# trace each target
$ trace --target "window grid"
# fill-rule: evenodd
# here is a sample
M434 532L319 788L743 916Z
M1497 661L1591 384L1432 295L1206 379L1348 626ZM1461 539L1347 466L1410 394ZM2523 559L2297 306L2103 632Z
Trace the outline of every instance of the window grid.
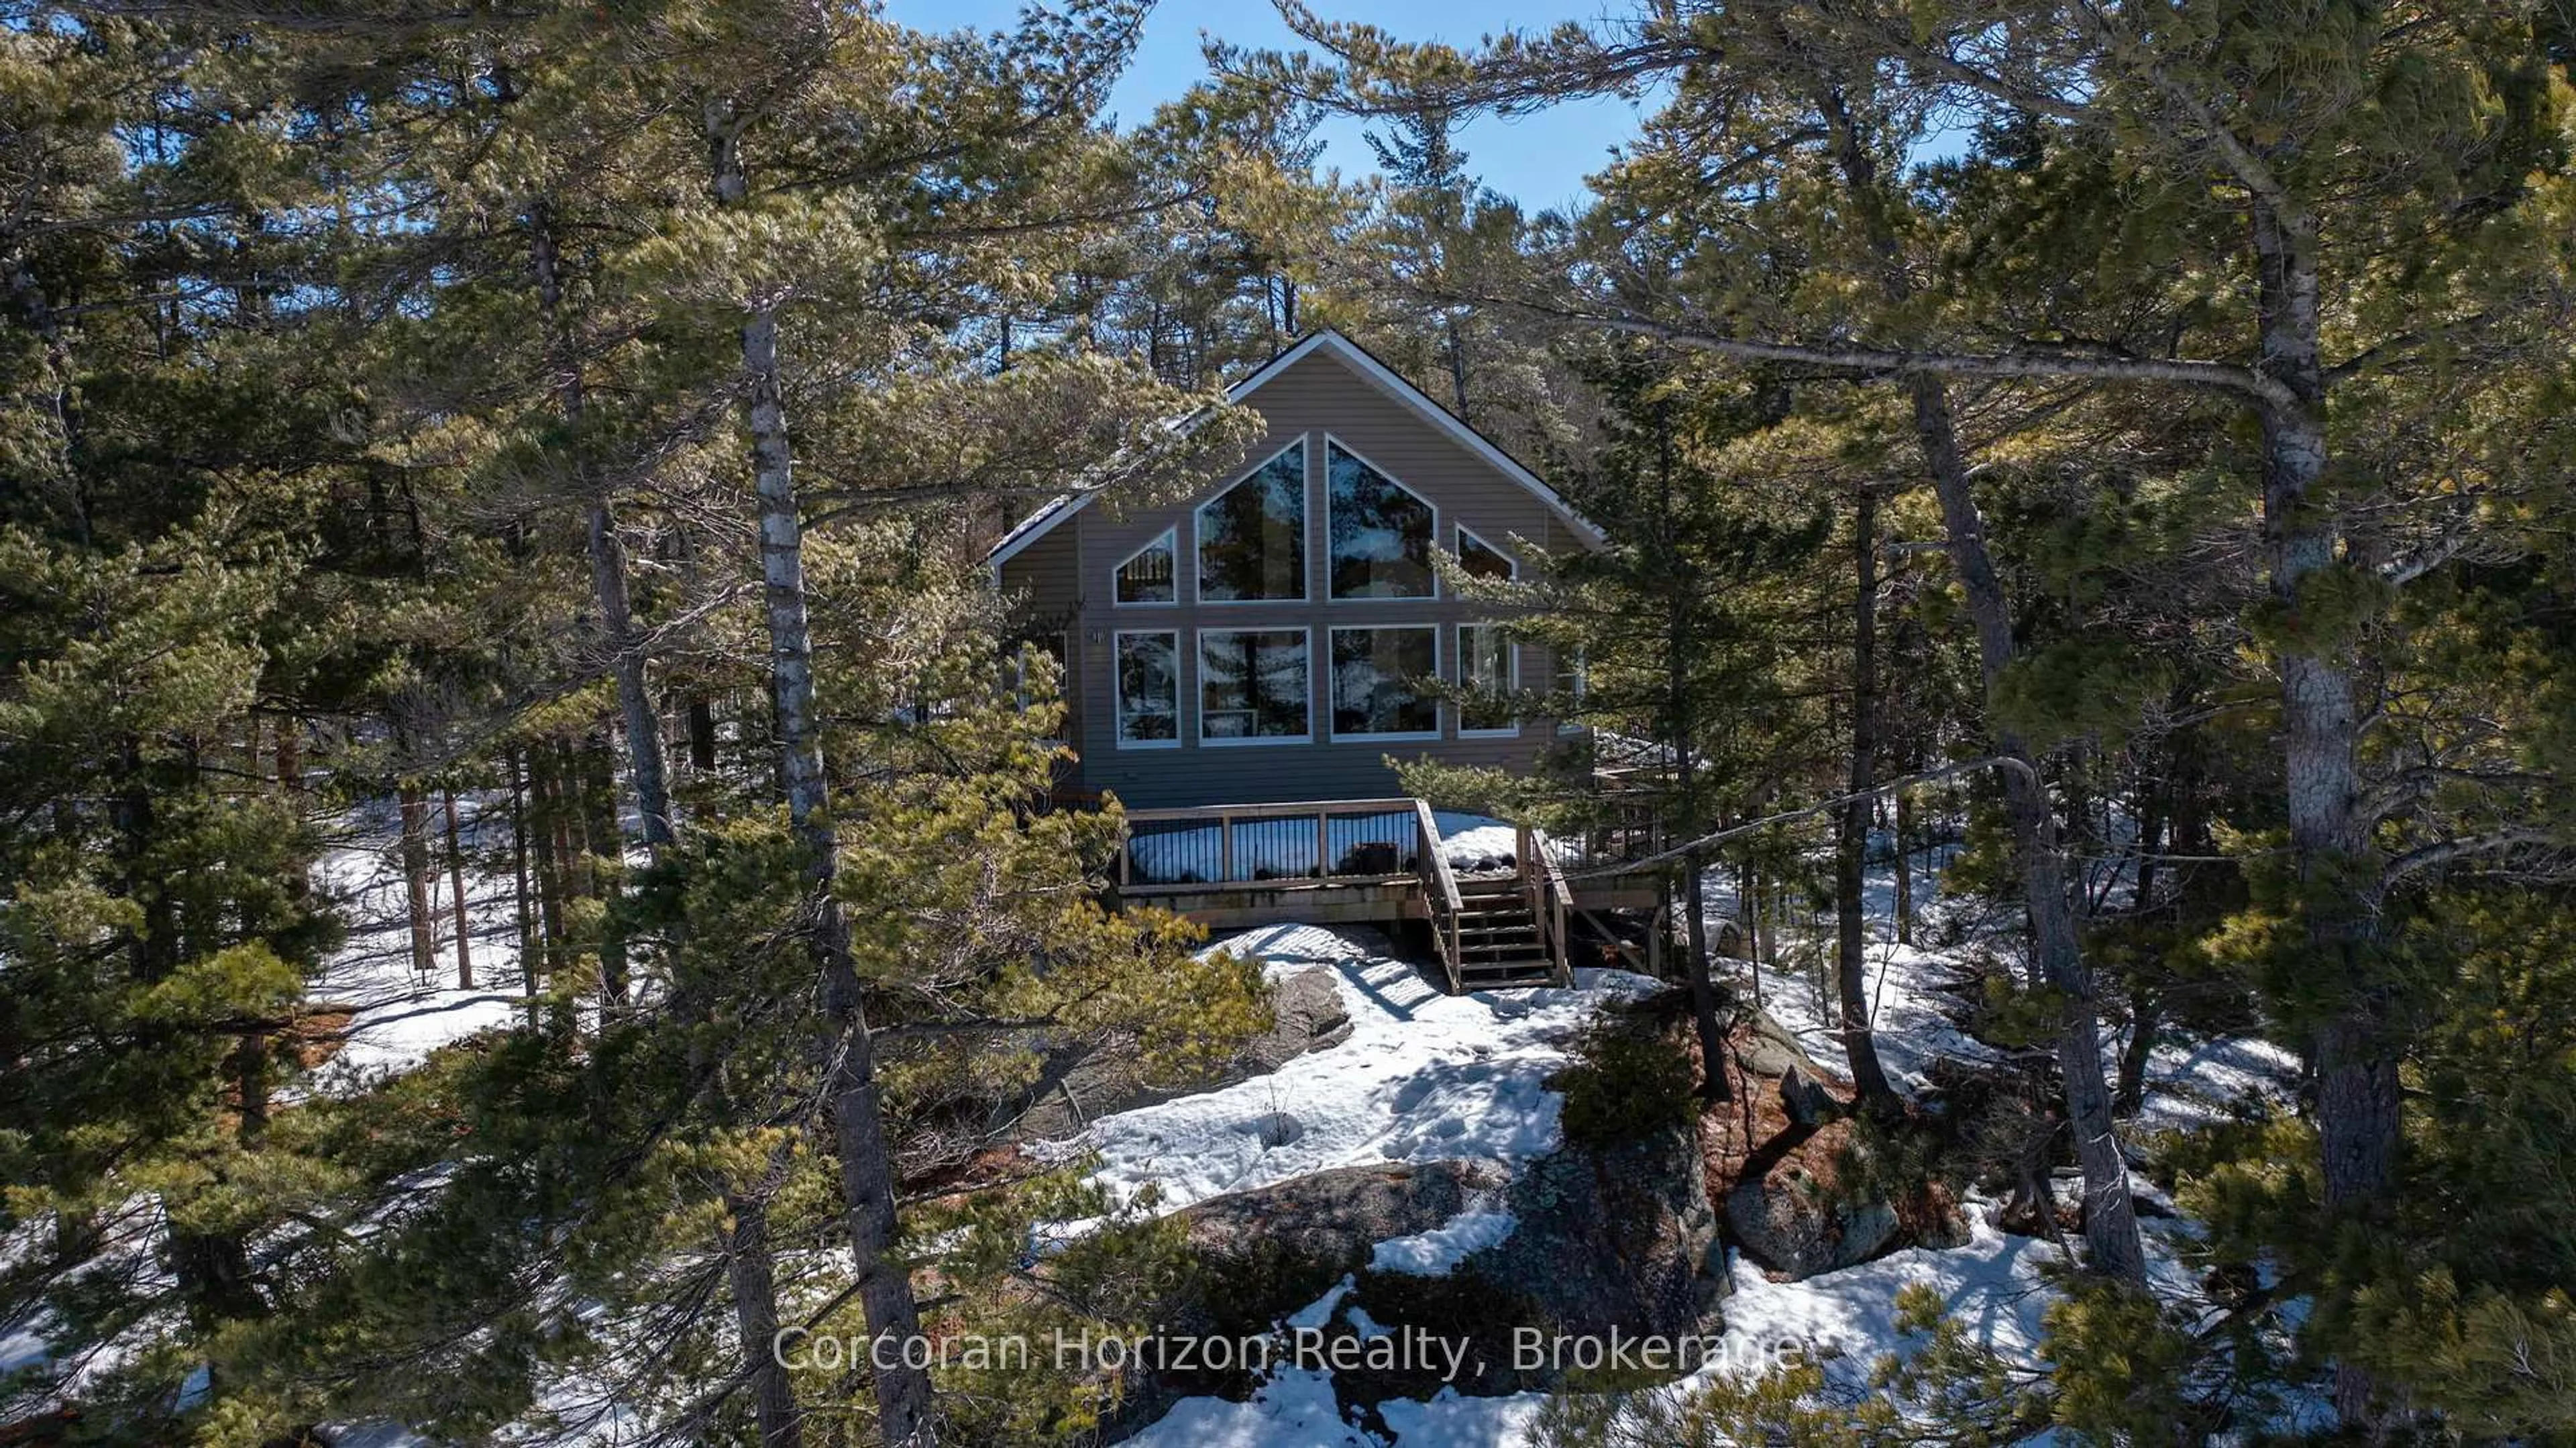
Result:
M1472 689L1478 692L1508 696L1518 691L1518 646L1504 631L1500 624L1485 622L1458 624L1458 681L1462 690ZM1472 701L1461 701L1458 732L1461 737L1516 737L1521 731L1521 720L1513 717L1503 724L1484 727L1471 726ZM1489 680L1479 677L1485 672L1478 663L1489 655L1498 666L1499 678Z
M1179 602L1177 586L1178 523L1119 561L1113 571L1112 601L1117 607L1176 606ZM1158 550L1163 554L1159 574L1149 567L1131 579L1130 572ZM1140 591L1159 592L1160 597L1129 597L1130 581L1138 585Z
M1193 592L1197 603L1226 605L1301 604L1308 602L1311 538L1306 436L1300 434L1191 510L1195 571ZM1294 556L1293 592L1255 597L1210 596L1210 583L1208 514L1247 486L1264 485L1273 466L1294 455L1296 523L1293 534L1284 540Z
M1518 560L1508 552L1489 543L1461 523L1455 530L1456 554L1462 567L1466 572L1480 576L1516 579L1518 575ZM1470 549L1481 551L1499 565L1499 571L1491 564L1482 564Z
M1197 631L1198 691L1200 715L1197 742L1204 747L1247 747L1308 744L1314 742L1312 630L1304 627L1282 628L1243 627L1239 628L1203 628ZM1253 659L1246 657L1241 702L1216 703L1211 692L1223 686L1218 669L1211 666L1211 652L1226 640L1245 635L1266 635L1282 647L1293 639L1297 657L1294 697L1300 729L1294 733L1219 734L1211 732L1212 719L1240 714L1248 717L1249 726L1258 731L1265 704L1284 708L1292 695L1284 688L1275 699L1262 696L1262 672Z

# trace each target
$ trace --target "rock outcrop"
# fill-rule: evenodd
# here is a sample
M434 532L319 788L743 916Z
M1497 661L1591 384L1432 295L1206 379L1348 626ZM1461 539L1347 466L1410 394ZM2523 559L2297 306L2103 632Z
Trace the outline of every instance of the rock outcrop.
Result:
M1904 1212L1870 1187L1867 1152L1838 1087L1786 1029L1766 1012L1756 1011L1734 1040L1736 1056L1745 1076L1765 1098L1755 1102L1754 1118L1769 1130L1743 1157L1726 1192L1724 1211L1728 1237L1751 1261L1775 1274L1795 1281L1856 1265L1909 1242L1947 1245L1958 1228L1945 1202L1925 1201Z
M1756 1153L1726 1197L1725 1212L1729 1236L1751 1260L1794 1281L1858 1264L1880 1254L1896 1242L1901 1219L1891 1204L1848 1194L1834 1169L1836 1152L1849 1145L1847 1128L1802 1132L1794 1142L1783 1136Z
M1087 1046L1054 1054L1027 1097L1012 1103L1007 1135L1018 1141L1060 1140L1076 1135L1091 1119L1219 1088L1275 1071L1295 1057L1341 1043L1353 1028L1332 971L1318 966L1283 977L1273 985L1274 1024L1268 1032L1251 1040L1219 1071L1185 1081L1155 1082L1142 1079L1131 1056L1121 1051Z
M1254 1336L1311 1307L1349 1279L1322 1330L1329 1337L1359 1337L1363 1330L1417 1334L1459 1347L1458 1371L1421 1363L1340 1369L1335 1380L1346 1404L1366 1405L1398 1396L1424 1397L1450 1386L1473 1396L1558 1387L1577 1362L1576 1340L1687 1338L1718 1329L1713 1312L1728 1287L1718 1225L1694 1137L1678 1129L1600 1151L1570 1146L1530 1164L1512 1180L1490 1163L1437 1161L1414 1166L1344 1168L1199 1203L1181 1213L1198 1268L1183 1294L1158 1315L1171 1332ZM1373 1267L1377 1243L1439 1231L1469 1212L1510 1214L1510 1231L1434 1275ZM1144 1388L1151 1397L1249 1390L1246 1374L1173 1375Z

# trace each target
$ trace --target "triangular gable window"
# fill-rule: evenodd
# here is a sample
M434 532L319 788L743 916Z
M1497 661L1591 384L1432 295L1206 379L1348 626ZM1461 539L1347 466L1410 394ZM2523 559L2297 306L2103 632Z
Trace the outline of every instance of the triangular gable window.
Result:
M1436 592L1431 559L1436 522L1434 506L1337 442L1329 440L1327 493L1331 598L1340 599L1429 598Z
M1114 581L1114 600L1120 604L1166 604L1177 602L1175 562L1177 545L1177 530L1168 529L1124 560L1116 569Z
M1195 510L1199 574L1197 588L1200 602L1292 600L1305 598L1305 448L1301 439L1273 455L1248 476Z
M1517 562L1503 551L1488 544L1465 527L1457 528L1457 551L1461 569L1472 576L1509 580L1517 576Z

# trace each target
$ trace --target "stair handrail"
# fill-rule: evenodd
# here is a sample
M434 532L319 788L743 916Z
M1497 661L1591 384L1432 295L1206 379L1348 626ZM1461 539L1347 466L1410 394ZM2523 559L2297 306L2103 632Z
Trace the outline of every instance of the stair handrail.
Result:
M1421 876L1434 940L1452 994L1462 993L1460 923L1465 904L1455 874L1442 848L1442 839L1429 802L1416 797L1413 802L1417 825L1417 873Z
M1533 826L1521 826L1516 833L1519 868L1531 906L1533 919L1546 943L1558 986L1571 985L1570 948L1568 913L1571 891L1552 844L1545 832Z

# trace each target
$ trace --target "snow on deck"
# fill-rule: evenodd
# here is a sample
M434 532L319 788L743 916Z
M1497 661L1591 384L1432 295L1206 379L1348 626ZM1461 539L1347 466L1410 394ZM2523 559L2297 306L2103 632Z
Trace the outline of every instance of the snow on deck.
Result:
M1312 815L1278 819L1248 819L1235 822L1231 860L1234 879L1298 881L1312 877L1319 865ZM1130 834L1126 849L1138 879L1165 884L1212 882L1223 870L1218 862L1227 858L1218 822L1197 825L1157 826ZM1433 811L1441 853L1453 871L1466 876L1510 872L1518 867L1517 827L1489 816L1452 811ZM1411 859L1419 830L1408 811L1390 810L1375 814L1335 817L1328 838L1334 873L1357 873L1357 851L1378 846L1393 851L1392 862ZM1568 858L1563 843L1553 842L1560 861Z

